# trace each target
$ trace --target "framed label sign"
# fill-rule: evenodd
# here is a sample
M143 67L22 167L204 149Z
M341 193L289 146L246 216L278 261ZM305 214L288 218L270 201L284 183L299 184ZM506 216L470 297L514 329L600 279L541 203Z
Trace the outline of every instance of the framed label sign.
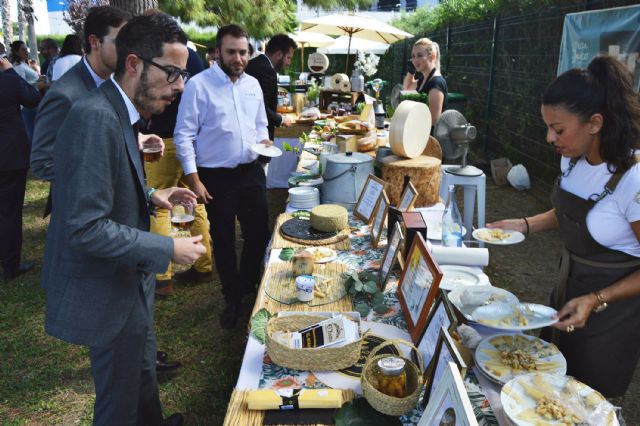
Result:
M461 375L465 376L467 366L456 347L450 334L445 327L441 327L435 355L427 371L428 378L426 384L425 400L429 400L432 392L437 389L443 376L445 369L448 368L449 362L453 362L457 367Z
M374 248L377 248L379 244L380 238L385 227L388 210L390 203L385 191L383 190L382 196L381 196L377 207L371 223L370 230L371 241Z
M397 295L407 323L409 333L412 337L413 343L417 343L426 326L428 314L439 290L439 286L443 275L438 264L433 258L427 247L422 235L417 233L413 239L409 252L405 259L405 266L397 290Z
M400 225L398 222L396 222L390 238L389 238L385 252L383 256L379 273L379 279L380 287L384 289L389 276L404 242L404 239Z
M354 215L368 224L370 224L384 190L386 186L386 182L370 174L367 179L358 200L354 210Z
M401 196L400 201L398 205L398 210L403 211L408 211L412 210L413 206L419 195L416 189L410 181L405 188Z
M416 346L426 366L430 364L436 351L440 332L443 327L449 331L453 330L458 325L457 318L450 304L444 291L440 290L439 294L435 301L427 319L425 328Z

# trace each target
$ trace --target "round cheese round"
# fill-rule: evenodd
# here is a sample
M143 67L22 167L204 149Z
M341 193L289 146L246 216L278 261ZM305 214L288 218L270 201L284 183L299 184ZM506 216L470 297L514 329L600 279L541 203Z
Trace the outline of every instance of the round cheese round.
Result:
M407 158L416 158L421 155L427 145L431 128L431 114L426 104L407 100L404 100L395 111L390 125L389 136L389 140L392 151L396 155Z
M348 226L348 214L347 209L339 205L331 204L315 206L311 211L310 216L310 223L312 228L321 232L339 232Z

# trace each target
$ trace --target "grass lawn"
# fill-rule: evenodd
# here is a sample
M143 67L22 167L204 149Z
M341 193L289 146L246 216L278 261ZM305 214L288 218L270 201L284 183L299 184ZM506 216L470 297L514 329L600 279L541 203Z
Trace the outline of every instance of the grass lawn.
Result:
M40 285L40 276L46 231L48 220L41 219L48 191L48 184L29 178L24 213L24 227L23 260L37 263L35 270L8 283L0 285L0 355L0 425L61 425L91 424L94 393L87 350L83 347L67 344L44 333L45 294ZM165 300L157 300L155 307L155 328L159 348L169 352L170 357L179 360L184 366L172 374L160 377L160 393L166 415L175 412L184 412L188 425L214 425L222 423L230 395L237 378L247 337L246 327L251 303L246 301L243 316L234 330L224 330L219 327L217 317L224 304L217 280L214 284L178 285L173 295Z

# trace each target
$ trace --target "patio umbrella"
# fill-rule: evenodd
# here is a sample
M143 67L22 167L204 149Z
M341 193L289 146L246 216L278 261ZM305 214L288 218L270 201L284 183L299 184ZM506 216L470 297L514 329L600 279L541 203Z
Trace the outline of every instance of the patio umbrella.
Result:
M347 54L351 51L357 51L359 50L376 54L384 54L388 49L390 45L385 43L376 42L355 37L350 39L348 36L340 36L331 44L318 49L318 53L331 54Z
M306 20L301 22L301 30L305 31L316 32L331 35L347 35L350 41L355 33L358 38L390 44L413 36L413 35L392 26L381 21L353 14L336 14ZM350 53L351 49L350 42L347 48L347 55ZM346 71L348 70L348 56L347 56Z
M332 44L335 40L335 39L324 34L313 32L297 31L288 35L301 47L301 72L304 72L304 51L305 47L314 47L318 48Z

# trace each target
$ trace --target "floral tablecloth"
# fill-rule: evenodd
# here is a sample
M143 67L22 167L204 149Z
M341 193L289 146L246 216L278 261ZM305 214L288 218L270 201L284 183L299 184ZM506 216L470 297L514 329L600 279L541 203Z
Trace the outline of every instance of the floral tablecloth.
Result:
M352 250L338 252L338 261L342 262L355 270L378 270L385 250L384 240L379 248L372 248L368 227L360 220L350 215L349 221L352 231L350 236L352 244ZM287 389L292 388L327 388L312 372L288 369L274 364L265 352L259 384L259 388ZM386 305L390 308L382 315L376 314L373 310L362 320L380 322L395 326L403 330L408 329L400 305L396 296L396 289L398 281L398 274L392 274L384 291ZM476 418L481 426L499 425L473 371L469 368L464 380L465 386L473 407ZM406 425L417 424L422 414L423 409L415 409L407 415L401 417L401 421Z

